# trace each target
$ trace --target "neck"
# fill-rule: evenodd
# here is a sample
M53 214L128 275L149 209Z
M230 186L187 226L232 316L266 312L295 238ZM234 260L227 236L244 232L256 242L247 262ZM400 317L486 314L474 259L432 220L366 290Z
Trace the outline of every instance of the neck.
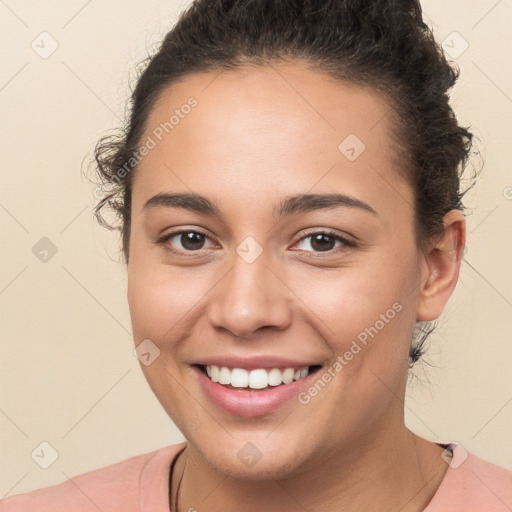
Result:
M290 478L251 481L237 479L220 473L206 463L203 457L189 443L177 462L172 481L173 495L171 502L171 511L181 512L197 509L212 512L235 512L242 508L248 512L257 512L264 510L269 512L307 510L313 512L353 512L364 510L415 512L423 511L433 497L449 466L441 458L442 448L415 435L403 426L400 431L394 430L394 435L374 438L372 444L360 440L337 450L328 449L328 456L322 454L316 464L312 463L306 471ZM176 505L176 488L180 487L178 509Z

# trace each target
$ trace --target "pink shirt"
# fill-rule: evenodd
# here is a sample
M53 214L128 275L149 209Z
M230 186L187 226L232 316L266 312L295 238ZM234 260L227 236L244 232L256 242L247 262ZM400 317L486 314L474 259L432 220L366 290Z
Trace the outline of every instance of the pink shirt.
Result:
M186 441L145 454L138 455L108 466L81 474L57 485L35 490L28 493L15 495L0 501L0 512L99 512L169 512L168 488L171 465L180 451L186 447ZM453 457L443 480L435 495L424 512L512 512L512 472L467 453L461 446L452 442Z

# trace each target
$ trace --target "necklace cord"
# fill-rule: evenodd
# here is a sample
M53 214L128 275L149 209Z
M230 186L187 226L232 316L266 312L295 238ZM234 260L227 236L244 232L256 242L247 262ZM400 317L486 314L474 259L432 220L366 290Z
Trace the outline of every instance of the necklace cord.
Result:
M175 501L176 511L170 511L173 512L179 512L179 497L180 489L184 474L185 470L184 466L176 491L176 497ZM186 447L185 450L182 451L178 457L178 458L186 451ZM188 452L187 454L187 459L186 459L184 464L186 464L186 460L188 459Z

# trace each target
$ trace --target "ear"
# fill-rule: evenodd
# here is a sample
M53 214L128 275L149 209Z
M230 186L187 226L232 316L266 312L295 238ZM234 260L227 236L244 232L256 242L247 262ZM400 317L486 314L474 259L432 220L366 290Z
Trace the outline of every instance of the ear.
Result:
M457 283L466 240L466 224L464 215L459 210L452 210L443 217L444 232L420 259L420 272L421 278L417 309L417 321L421 322L435 320L440 316Z

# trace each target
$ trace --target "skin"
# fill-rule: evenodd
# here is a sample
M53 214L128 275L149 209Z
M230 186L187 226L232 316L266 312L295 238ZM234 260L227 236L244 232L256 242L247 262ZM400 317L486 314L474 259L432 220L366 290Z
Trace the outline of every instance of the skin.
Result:
M134 176L128 272L128 299L136 344L149 338L161 352L149 366L141 365L152 391L188 441L173 470L171 505L175 511L176 489L181 479L178 510L239 511L421 511L430 502L448 469L439 446L412 433L404 426L404 399L408 368L408 353L415 322L434 320L440 316L457 282L465 239L465 219L460 211L450 211L444 218L444 235L420 252L414 241L413 191L397 172L389 102L377 92L331 79L294 61L232 71L199 73L169 86L150 113L144 138L192 95L199 104L143 158ZM244 356L264 354L319 361L327 368L349 349L356 336L374 323L397 302L403 307L315 398L305 405L293 399L272 414L248 419L224 412L206 398L189 366L192 360L229 353ZM371 205L379 216L356 208L340 207L295 214L279 220L272 216L272 206L291 194L345 192ZM212 217L178 208L160 207L143 211L145 201L160 193L195 192L218 202L223 218ZM192 257L170 253L164 245L186 251L179 236L160 245L154 241L160 236L185 228L208 234ZM358 247L343 246L339 241L324 253L307 236L328 228L349 239L358 238ZM351 162L337 148L348 134L356 134L366 145L365 152ZM235 250L247 236L253 236L264 252L250 265ZM236 454L250 441L263 456L251 467L242 464Z

